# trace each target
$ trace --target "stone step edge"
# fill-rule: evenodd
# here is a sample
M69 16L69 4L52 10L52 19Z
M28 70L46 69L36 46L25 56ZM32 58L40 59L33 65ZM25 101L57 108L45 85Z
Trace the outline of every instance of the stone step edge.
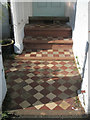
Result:
M69 22L69 17L59 17L47 16L43 17L45 16L32 16L34 17L29 17L29 21L34 21L32 20L39 21L45 20L43 21L48 20L54 20L52 21L57 20L67 22Z
M26 60L41 60L52 61L50 60L60 61L58 60L63 61L74 60L74 57L27 57L23 56L25 57L16 56L15 59L23 60L21 59Z
M25 109L22 109L7 111L12 114L13 114L13 113L18 116L18 115L24 117L28 116L29 119L29 117L32 118L60 118L58 119L63 118L86 118L89 116L85 114L84 111L80 110L79 111L67 110L29 110L29 108Z
M72 31L72 29L68 27L67 28L63 27L59 28L32 28L31 26L27 25L27 27L26 25L24 29L25 33L27 31L35 32L33 31L39 31L37 32L42 31L46 31L44 32L49 31L62 31L67 32L68 31Z
M51 40L52 41L44 40L30 40L30 38L24 38L24 43L28 43L41 44L45 43L46 44L73 44L73 41L71 40L53 40L55 41Z

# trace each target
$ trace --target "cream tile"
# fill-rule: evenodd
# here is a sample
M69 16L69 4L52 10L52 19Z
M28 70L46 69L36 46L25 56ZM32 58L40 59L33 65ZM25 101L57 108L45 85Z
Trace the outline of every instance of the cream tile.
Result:
M52 64L48 64L47 66L51 68L51 67L55 66Z
M32 105L38 110L45 105L43 104L39 101L37 101Z
M26 75L31 78L31 77L36 76L32 73L30 73Z
M46 65L43 64L41 64L37 66L41 67L44 67Z
M33 88L29 85L26 86L22 88L26 89L24 90L27 91L28 91L32 89Z
M58 89L62 91L63 93L67 88L66 87L62 85L62 87L61 85Z
M20 78L17 79L13 81L17 82L15 83L21 83L23 80Z
M59 105L59 106L65 110L70 106L70 104L64 101Z
M30 105L27 101L23 101L23 102L19 104L22 108L26 108L30 106Z
M11 70L10 71L14 72L14 71L18 70L14 67L13 67L9 69Z
M39 92L44 89L41 85L39 85L34 88L35 89Z
M30 54L25 54L25 57L30 57Z
M52 103L47 103L46 106L51 110L52 110L58 105L54 102L50 102Z
M55 81L51 79L50 79L47 81L45 81L49 84L53 84Z
M57 96L52 93L50 93L47 95L47 99L48 98L51 100Z
M38 100L39 100L43 97L44 97L41 93L37 93L33 96Z
M76 88L73 84L69 89L73 91L76 91L77 90L77 86Z
M33 80L29 78L30 79L25 80L25 82L29 84L35 81L33 81Z
M42 57L42 55L41 54L37 54L36 57Z

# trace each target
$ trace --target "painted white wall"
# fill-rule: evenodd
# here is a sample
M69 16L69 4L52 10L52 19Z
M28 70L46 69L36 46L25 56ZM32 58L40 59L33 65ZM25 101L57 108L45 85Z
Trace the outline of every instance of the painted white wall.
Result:
M24 3L26 2L14 2L11 0L11 7L12 15L14 30L14 34L15 40L14 49L15 53L20 54L22 53L23 49L23 45L24 31L24 27L27 22L28 24L28 16L32 16L32 3L31 2L27 3L29 2Z
M0 113L1 111L2 103L5 97L7 90L5 77L4 72L3 64L1 52L1 44L0 47ZM2 39L2 27L0 27L0 36ZM0 21L1 25L2 23L2 18ZM0 6L1 8L2 10L2 6Z
M90 114L90 80L89 80L89 77L90 77L90 48L89 48L89 52L88 52L88 110ZM90 0L89 0L89 3L88 3L88 30L89 32L88 32L88 41L90 43ZM89 47L90 47L90 46Z
M83 68L84 64L85 56L86 43L88 40L88 0L84 1L80 0L77 0L76 16L75 21L75 26L73 32L73 50L76 61L77 61L76 56L78 57L79 65L76 66L81 68L79 70L79 71L82 76ZM81 86L81 90L85 90L86 92L87 93L79 94L79 98L83 107L84 107L86 113L88 113L88 104L89 106L88 99L89 99L88 96L89 98L88 93L88 61L87 59L85 67L85 71L83 81Z
M1 109L3 100L4 100L7 90L5 77L3 65L2 59L2 55L0 54L0 111ZM1 54L1 44L0 46L0 52Z
M66 3L66 7L65 14L67 17L68 15L70 19L70 23L68 24L72 27L73 33L72 31L73 46L73 50L75 58L76 62L77 61L76 56L78 57L79 65L77 65L78 69L80 67L79 71L82 77L82 75L83 69L85 57L86 42L88 41L88 0L77 0L77 3L71 2ZM88 87L90 86L88 78L88 58L85 65L85 69L83 81L81 86L81 90L85 90L87 92L82 94L79 94L79 98L83 107L84 107L86 113L89 113L90 111L90 95ZM89 30L90 32L90 27ZM90 35L89 36L90 38Z
M6 38L10 37L10 30L9 19L8 8L7 4L7 0L5 2L1 3L0 4L0 27L2 27L2 38ZM2 23L1 21L2 18ZM1 34L0 37L1 39ZM2 16L1 14L2 12ZM0 32L1 32L1 31L0 30Z

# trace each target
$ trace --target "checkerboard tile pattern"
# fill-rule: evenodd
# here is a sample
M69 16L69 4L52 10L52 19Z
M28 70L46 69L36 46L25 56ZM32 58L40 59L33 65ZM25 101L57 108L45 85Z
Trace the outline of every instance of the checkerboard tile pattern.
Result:
M35 41L37 40L41 40L41 42L44 41L50 41L63 40L65 41L70 40L71 41L73 39L69 38L57 37L48 36L46 37L38 36L36 37L32 36L28 36L23 40L27 40L27 39Z
M49 59L47 58L55 59L56 58L61 59L62 57L67 59L68 57L73 59L74 55L73 57L73 53L72 49L53 49L43 50L33 49L35 50L29 49L28 51L28 49L24 51L22 55L17 55L17 58L21 58L20 57L24 59L30 58L28 59L32 58L31 59L35 58L36 59L41 58L42 59L46 58Z
M76 108L77 107L81 108L81 106L80 104L76 102L77 91L80 87L81 83L81 79L76 67L74 61L50 61L26 60L14 60L12 61L8 60L4 63L5 69L6 74L7 72L7 83L8 91L11 97L11 102L9 108L9 109L13 110L18 109L28 109L26 108L33 110L72 110L72 107Z

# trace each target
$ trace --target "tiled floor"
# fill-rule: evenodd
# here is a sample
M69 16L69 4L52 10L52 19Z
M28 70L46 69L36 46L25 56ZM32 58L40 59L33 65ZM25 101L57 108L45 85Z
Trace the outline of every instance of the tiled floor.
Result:
M77 90L80 89L81 81L81 79L76 67L74 61L50 61L26 60L8 60L4 63L5 69L5 71L7 75L7 84L9 95L10 93L11 101L9 104L10 104L8 108L10 110L24 109L39 110L72 110L77 108L81 110L83 110L77 96Z
M59 59L63 58L67 59L68 58L73 59L73 53L72 49L56 49L42 50L37 50L33 49L35 50L31 50L29 49L28 51L28 49L24 51L22 55L18 55L17 58L20 59L20 58L27 59L27 58L30 59L40 59L38 58L43 59L51 59L52 61L53 58L56 59L54 58Z

